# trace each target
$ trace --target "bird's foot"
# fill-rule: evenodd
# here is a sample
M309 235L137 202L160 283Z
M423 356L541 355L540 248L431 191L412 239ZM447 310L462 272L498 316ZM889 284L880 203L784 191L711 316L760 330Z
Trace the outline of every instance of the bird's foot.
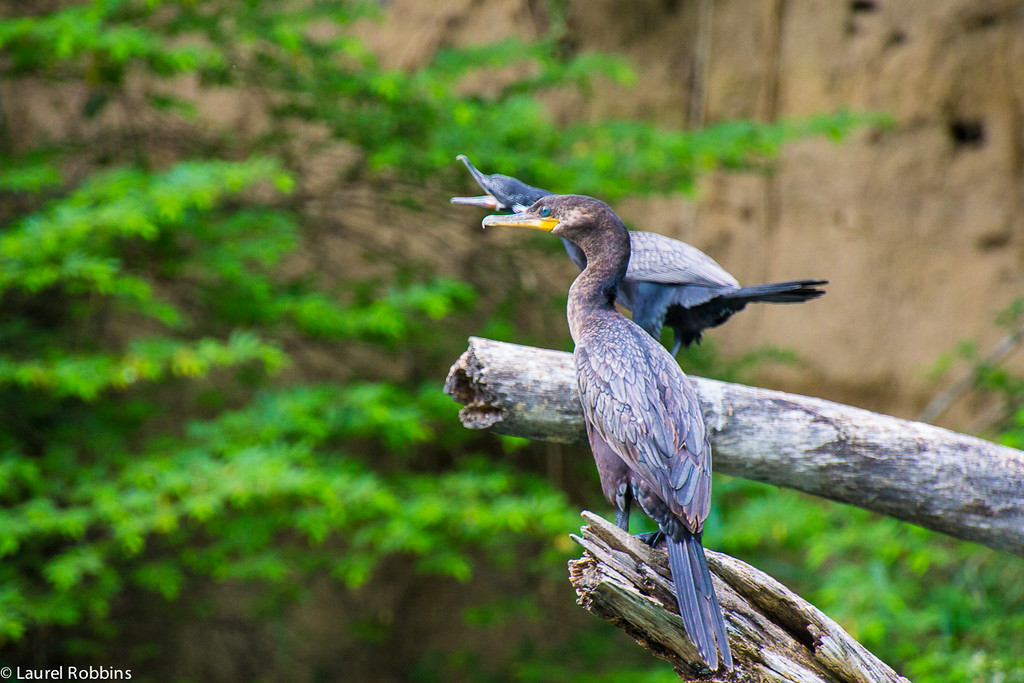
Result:
M660 531L656 531L654 532L649 532L636 535L636 538L653 548L662 543L665 537L664 533Z

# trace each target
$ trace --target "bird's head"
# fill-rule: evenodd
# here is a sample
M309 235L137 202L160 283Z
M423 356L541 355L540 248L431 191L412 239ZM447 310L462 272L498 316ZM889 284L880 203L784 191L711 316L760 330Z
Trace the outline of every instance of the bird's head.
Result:
M472 197L451 197L451 203L478 206L493 210L518 212L523 211L540 198L549 194L547 191L530 186L515 178L499 174L486 175L474 167L465 155L460 155L456 158L464 163L473 177L486 194L482 196Z
M581 195L549 195L538 200L524 211L510 215L491 215L483 218L482 227L525 227L544 231L568 239L582 248L588 253L603 248L614 246L620 250L624 249L628 258L629 240L628 233L622 221L607 204L596 199Z

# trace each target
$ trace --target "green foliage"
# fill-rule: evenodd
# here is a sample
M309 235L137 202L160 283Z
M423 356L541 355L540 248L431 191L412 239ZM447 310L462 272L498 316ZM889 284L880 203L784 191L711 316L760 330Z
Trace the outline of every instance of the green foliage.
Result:
M754 372L769 364L797 366L800 360L794 352L767 346L756 349L741 356L732 358L724 357L713 340L705 339L699 344L680 349L677 355L680 364L687 373L732 382L752 382ZM672 342L672 332L667 331L662 335L667 346Z
M363 298L346 307L340 307L328 297L316 292L298 296L276 297L272 304L279 316L290 320L301 330L310 336L334 339L351 339L368 338L391 344L411 338L423 329L422 321L439 321L459 310L472 306L475 301L475 293L466 283L440 277L427 284L415 284L401 289L392 288L376 298ZM418 320L415 314L422 314Z
M996 324L1006 333L992 353L983 356L974 340L961 340L951 352L943 354L933 366L930 373L932 377L938 378L949 373L954 366L967 365L968 381L963 388L973 392L992 406L987 424L978 426L981 430L1001 443L1019 449L1024 447L1024 378L1014 372L1006 363L1007 357L1021 342L1024 331L1024 297L1014 301L996 317ZM951 396L954 400L960 396Z
M824 502L805 495L739 479L717 477L712 517L708 521L709 542L767 571L829 614L872 652L897 667L913 681L938 683L953 680L988 680L1021 681L1024 670L1024 588L1019 580L1022 559L848 506Z
M154 438L137 453L111 452L85 467L68 470L69 453L60 449L29 461L9 453L3 462L9 476L2 495L10 504L2 522L3 585L24 599L4 615L0 632L12 637L35 625L105 617L116 594L132 583L173 599L187 576L207 575L216 580L290 581L315 569L324 569L350 585L363 584L381 557L398 552L416 557L416 568L465 580L471 576L470 549L489 548L498 559L513 550L503 539L528 528L551 539L569 523L564 499L545 485L471 459L456 471L438 474L381 474L345 446L356 439L387 436L375 449L402 454L433 438L434 425L452 417L438 414L433 388L409 394L379 383L344 386L310 385L261 393L246 408L190 424L185 439ZM41 586L32 574L41 549L73 541L73 545L44 561ZM458 509L460 524L451 524L451 509ZM159 541L159 553L146 553L147 546ZM197 531L210 541L196 545Z
M286 357L276 346L264 343L252 333L235 332L226 341L210 338L201 339L193 343L163 338L135 339L124 354L68 354L59 349L51 349L41 353L49 358L18 361L0 356L0 387L9 384L46 391L57 397L74 396L87 401L95 400L102 391L111 388L122 389L139 381L158 381L166 377L204 377L213 367L232 366L255 360L261 362L267 371L274 372L285 363Z
M360 438L389 453L404 453L434 438L434 423L451 421L452 406L438 401L435 388L408 392L387 384L303 385L259 392L246 408L190 424L186 438L136 436L156 410L156 393L145 388L176 378L199 382L218 367L243 369L254 361L271 374L289 362L283 346L237 324L260 325L265 336L291 329L342 340L380 335L397 341L473 300L465 284L441 280L392 289L374 302L352 305L272 276L275 264L297 245L297 224L288 213L259 205L232 214L219 205L261 181L287 190L291 180L275 163L256 160L241 163L187 162L160 174L124 168L96 175L74 192L15 222L0 241L5 312L0 331L12 352L0 357L0 396L4 427L0 443L1 497L7 509L0 526L4 604L0 638L18 638L36 627L105 620L116 597L133 584L174 599L188 577L206 575L218 580L282 581L322 567L352 585L364 581L380 558L396 551L417 555L419 569L467 579L471 566L466 547L486 547L509 531L549 534L565 525L565 504L556 492L524 477L467 464L451 474L382 476L343 445ZM124 352L106 350L121 343L115 335L81 340L74 331L91 328L112 309L128 321L156 312L156 334L130 334ZM436 486L470 516L453 526L437 503ZM170 272L193 282L171 293L155 282ZM40 330L39 306L53 307L57 330ZM230 286L246 289L233 304L220 299ZM191 339L199 329L222 329L227 336ZM102 276L73 264L103 263ZM50 431L39 449L33 433L40 426Z
M28 157L19 159L0 158L0 192L14 192L37 193L47 189L60 186L62 179L59 170L44 159Z

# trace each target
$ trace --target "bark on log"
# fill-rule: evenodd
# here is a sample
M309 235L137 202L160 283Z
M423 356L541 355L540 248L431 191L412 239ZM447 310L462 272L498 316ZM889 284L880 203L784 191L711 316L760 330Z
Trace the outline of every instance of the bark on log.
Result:
M719 602L723 610L735 663L733 671L710 674L695 667L701 662L678 617L665 550L654 550L591 512L582 513L588 523L574 539L586 549L583 558L569 562L570 577L583 607L617 625L657 656L670 662L682 679L691 680L821 683L910 683L869 652L822 612L764 573L736 559L711 551L706 551Z
M1024 556L1024 452L926 424L899 419L824 400L692 376L700 396L711 435L715 471L795 489L872 510L948 534ZM465 407L459 415L465 427L530 438L582 445L586 443L571 354L471 337L470 347L450 370L444 390Z

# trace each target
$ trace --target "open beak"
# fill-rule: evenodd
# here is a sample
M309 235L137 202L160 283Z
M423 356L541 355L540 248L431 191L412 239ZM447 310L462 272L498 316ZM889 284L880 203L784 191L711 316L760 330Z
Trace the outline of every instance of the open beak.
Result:
M487 194L483 196L473 197L453 197L450 201L454 204L470 205L485 208L491 210L504 210L507 208L500 204L494 196L489 193L488 185L489 181L488 177L475 168L469 160L467 156L460 154L456 158L464 163L474 179Z
M474 167L466 155L461 154L456 157L457 160L462 161L478 184L486 190L487 186L486 184L488 180L487 176Z
M483 219L482 225L485 229L491 227L524 227L549 232L559 225L559 221L552 217L540 217L526 212L509 215L489 215Z
M484 195L475 197L451 197L450 202L454 204L469 205L476 206L492 210L498 210L501 208L495 198L490 195Z

